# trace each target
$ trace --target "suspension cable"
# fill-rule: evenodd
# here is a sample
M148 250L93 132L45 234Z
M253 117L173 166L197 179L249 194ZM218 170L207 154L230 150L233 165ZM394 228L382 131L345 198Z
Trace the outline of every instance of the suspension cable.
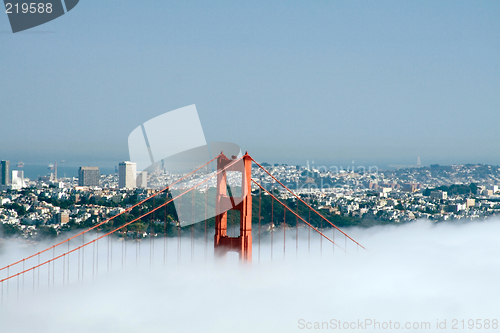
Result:
M119 230L139 220L161 208L200 186L200 185L206 183L210 179L222 172L236 163L244 157L242 157L236 160L235 160L208 177L191 188L185 191L174 198L171 199L150 211L133 220L128 222L105 234L95 239L75 248L52 259L46 261L16 274L12 275L0 280L0 284L1 283L15 277L40 267L67 255L80 249L83 247L98 241L99 240L114 233Z
M324 234L316 228L306 221L278 199L258 183L254 180L252 178L252 181L267 193L279 203L284 207L291 212L305 223L314 230L326 239L341 249L345 251L345 250Z
M16 265L24 261L32 258L38 255L48 251L84 234L108 222L140 205L152 198L167 190L170 187L190 176L199 170L212 162L220 156L220 154L214 158L191 172L153 195L128 208L123 211L104 221L99 223L98 224L67 239L44 250L27 257L7 266L0 268L0 271Z
M345 236L362 248L366 250L366 248L364 247L348 235L334 224L317 211L298 196L281 182L275 177L256 161L251 157L250 157L254 163L260 167L263 170L273 179L277 182L284 188L313 211L318 215L324 220L328 222L329 224L340 232Z

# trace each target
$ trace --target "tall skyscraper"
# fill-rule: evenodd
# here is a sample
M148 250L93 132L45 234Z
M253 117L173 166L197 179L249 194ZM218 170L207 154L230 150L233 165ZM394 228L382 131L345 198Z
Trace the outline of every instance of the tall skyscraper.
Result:
M78 181L79 186L85 186L96 187L100 185L100 172L98 167L80 167L79 170L79 183Z
M10 161L4 160L2 161L1 162L1 181L0 185L10 185Z
M131 189L136 188L136 163L134 163L129 161L125 161L120 163L119 164L119 188L127 188Z

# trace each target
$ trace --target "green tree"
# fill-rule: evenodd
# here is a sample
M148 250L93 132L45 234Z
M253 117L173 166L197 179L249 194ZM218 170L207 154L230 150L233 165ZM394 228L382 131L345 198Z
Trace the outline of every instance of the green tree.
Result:
M17 236L22 234L22 230L19 226L5 223L7 224L0 224L0 236L12 237Z

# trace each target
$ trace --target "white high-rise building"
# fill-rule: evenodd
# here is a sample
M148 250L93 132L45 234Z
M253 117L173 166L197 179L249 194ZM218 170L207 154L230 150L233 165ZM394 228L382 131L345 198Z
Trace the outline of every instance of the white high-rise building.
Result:
M136 163L134 163L129 161L125 161L120 163L119 164L119 188L126 188L131 189L136 188Z
M14 190L18 190L22 188L26 187L26 185L24 181L24 172L19 170L14 170L12 171L11 184L11 188Z

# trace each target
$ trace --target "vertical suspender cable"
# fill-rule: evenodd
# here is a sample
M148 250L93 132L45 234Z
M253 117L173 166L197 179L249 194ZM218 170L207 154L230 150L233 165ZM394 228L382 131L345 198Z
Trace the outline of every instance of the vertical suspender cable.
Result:
M195 213L195 190L193 190L192 193L192 209L191 220L192 218L191 225L191 259L193 262L194 258L194 231Z
M125 255L126 239L127 235L125 230L122 239L122 258L121 262L122 266L122 271L124 268ZM127 216L125 213L124 218L124 219L125 224L127 220Z
M298 254L298 225L299 221L298 216L296 218L296 257ZM299 214L299 202L300 201L296 200L297 205L296 210L297 208L297 215Z
M82 282L84 278L85 257L84 255L85 247L82 247ZM82 245L85 244L85 238L84 240L85 234L83 234L82 237ZM54 255L55 257L55 252ZM55 248L54 249L55 251Z
M308 254L310 254L310 228L308 228ZM311 212L309 208L309 219L308 221L310 225L311 223Z
M283 207L284 213L283 232L284 230L284 245L283 243L284 256L285 258L285 254L286 238L286 211L285 207ZM285 199L284 202L286 203Z
M25 281L25 274L23 274L23 287L22 289L24 295ZM23 271L25 271L25 259L23 259Z
M208 199L208 193L209 187L207 183L205 194L205 214L204 227L205 235L204 242L205 247L204 249L205 253L205 257L206 259L207 251L207 217ZM208 174L208 165L207 167L207 176Z
M262 194L262 189L259 188L259 201L258 220L258 261L260 264L260 252L261 234L261 212ZM262 183L262 177L260 177L260 183Z
M182 247L181 240L181 220L180 216L182 200L182 197L180 197L178 201L178 208L177 212L178 220L178 249L177 253L178 257L178 263L179 263L181 256L181 245Z
M80 263L81 255L80 251L81 252L79 248L78 250L78 261L77 276L78 278L77 279L78 283L80 280Z
M323 237L320 237L320 256L322 256L322 241ZM323 233L323 221L321 218L320 227L320 229Z
M166 264L166 260L167 242L167 225L168 207L167 209L168 205L167 203L165 206L165 210L164 229L164 265ZM168 201L168 193L166 196L166 200Z
M52 281L53 279L53 285L55 285L55 262L54 260L53 269L53 276ZM53 248L53 260L55 257L55 245ZM24 273L23 276L24 278ZM23 270L24 272L24 269Z
M273 210L274 212L273 205L274 199L271 197L271 233L271 261L273 257L273 233L274 225ZM271 188L271 193L273 193L273 189L274 187L272 183Z

